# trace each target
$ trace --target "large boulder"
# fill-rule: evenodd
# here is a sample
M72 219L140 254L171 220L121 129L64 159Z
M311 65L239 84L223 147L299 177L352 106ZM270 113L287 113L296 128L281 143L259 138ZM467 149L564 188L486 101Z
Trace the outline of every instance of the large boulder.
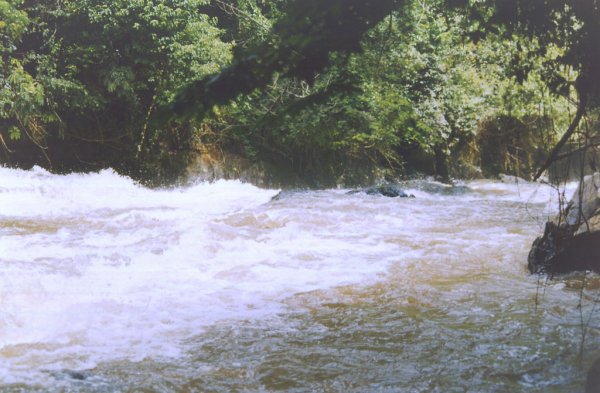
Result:
M543 236L536 239L529 254L528 265L530 272L551 274L590 270L600 272L600 173L595 173L584 178L565 210L564 214L547 223Z

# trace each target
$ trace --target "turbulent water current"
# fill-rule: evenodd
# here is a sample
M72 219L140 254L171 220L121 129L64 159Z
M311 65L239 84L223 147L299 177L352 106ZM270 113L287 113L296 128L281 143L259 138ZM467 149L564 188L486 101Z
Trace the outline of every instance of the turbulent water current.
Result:
M28 171L0 168L0 392L447 392L582 392L587 367L600 353L600 305L594 308L600 292L600 279L593 275L577 274L548 281L528 274L526 267L528 248L558 204L553 188L526 182L469 181L452 188L430 181L411 181L404 185L416 198L396 199L337 190L286 192L272 200L279 190L266 190L232 180L162 190L149 190L109 170L91 174L54 175L38 168Z

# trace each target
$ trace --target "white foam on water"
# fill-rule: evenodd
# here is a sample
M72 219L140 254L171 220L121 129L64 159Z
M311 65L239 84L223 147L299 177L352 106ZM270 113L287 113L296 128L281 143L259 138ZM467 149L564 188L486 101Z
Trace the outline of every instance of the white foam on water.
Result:
M224 258L224 252L211 252L214 235L211 226L215 218L267 203L275 192L232 181L197 185L186 189L152 190L141 187L109 170L94 174L53 175L39 168L28 171L0 168L0 347L0 381L6 383L19 381L23 376L16 370L33 370L47 368L86 368L108 358L140 359L151 354L174 357L179 351L179 341L208 323L224 318L243 316L254 299L240 287L235 276L229 281L213 277L238 265L234 259ZM234 233L230 242L225 241L222 247L225 252L238 242ZM251 253L252 249L246 246L245 253Z
M28 171L0 168L0 383L39 382L49 377L43 370L88 369L101 362L120 359L136 361L146 358L177 357L185 350L185 340L201 332L203 327L227 319L259 318L282 311L287 297L306 291L376 280L389 269L421 259L430 264L441 257L458 259L475 244L482 248L495 237L511 241L515 235L496 225L463 231L462 236L446 236L464 220L495 213L484 203L471 203L476 200L531 201L536 204L551 203L551 190L533 184L517 185L481 181L464 183L471 190L463 195L445 196L414 189L417 199L392 199L361 194L346 195L344 190L298 193L278 201L270 201L276 190L264 190L236 181L223 181L167 190L149 190L110 170L92 174L53 175L39 168ZM452 206L459 205L459 216Z
M146 357L179 356L184 339L201 332L203 326L229 318L254 318L279 311L283 299L294 293L358 281L384 270L386 262L369 265L348 263L353 259L359 261L385 249L365 239L353 244L333 232L343 229L343 216L337 223L338 213L321 221L322 207L303 206L295 211L283 206L274 209L266 205L277 191L261 189L235 181L224 181L171 190L152 190L144 188L110 170L92 174L53 175L39 168L28 171L0 168L0 380L1 384L41 378L34 370L90 368L99 362L114 359L140 360ZM370 247L361 250L362 241Z

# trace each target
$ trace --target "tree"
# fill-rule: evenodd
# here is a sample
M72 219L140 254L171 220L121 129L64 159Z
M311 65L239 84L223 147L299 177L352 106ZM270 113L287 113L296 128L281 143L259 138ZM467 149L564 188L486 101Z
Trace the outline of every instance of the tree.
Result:
M230 61L231 45L220 40L221 30L216 27L216 21L197 11L207 2L203 0L182 1L119 1L82 0L67 2L44 1L20 2L4 13L30 21L27 29L20 28L6 37L11 42L3 47L3 72L0 83L3 87L0 98L5 104L0 115L3 126L0 130L15 136L26 135L37 144L55 169L92 169L109 165L139 167L140 163L149 165L174 156L171 152L184 149L191 139L193 128L189 122L171 122L160 128L153 127L148 120L157 107L171 101L176 91L193 81L215 72ZM29 158L36 159L29 149Z
M312 80L316 73L324 69L329 63L329 54L334 51L349 53L360 51L360 41L365 32L379 22L399 4L401 0L334 0L324 3L319 0L289 0L285 14L276 24L268 40L238 53L232 65L219 73L194 83L187 87L168 108L164 108L161 114L163 120L173 117L188 118L192 116L203 117L214 105L226 103L237 96L268 84L274 72L278 72L285 76L308 80Z
M600 4L594 0L516 0L512 1L492 0L481 2L458 0L448 0L453 4L468 8L471 21L477 22L472 32L475 37L491 33L509 37L519 34L534 40L538 44L528 51L544 55L554 46L565 50L546 63L545 79L548 85L555 93L567 96L572 87L576 92L579 100L577 111L569 127L550 153L548 158L536 174L535 179L539 178L542 174L559 156L561 150L578 128L579 123L588 110L600 106L600 53L597 49L600 38ZM530 71L527 61L520 62L514 71L522 79ZM562 67L571 67L578 76L573 80L565 79Z

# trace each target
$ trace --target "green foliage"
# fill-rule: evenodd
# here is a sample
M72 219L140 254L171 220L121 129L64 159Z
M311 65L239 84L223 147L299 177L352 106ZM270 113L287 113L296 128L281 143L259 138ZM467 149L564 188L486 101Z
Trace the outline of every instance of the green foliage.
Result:
M43 91L23 69L22 64L11 56L15 49L15 44L19 39L29 22L26 13L18 9L19 2L0 1L0 87L0 120L14 116L18 116L26 124L31 114L36 113L36 109L43 97ZM0 122L0 138L3 131L7 133L11 140L18 140L21 135L19 128L14 125Z
M0 37L2 37L3 51L11 49L9 48L11 41L13 42L19 38L25 29L29 21L26 13L18 8L24 1L14 1L16 0L8 1L2 0L0 3Z
M192 125L171 122L155 129L147 122L157 106L170 102L178 90L193 81L215 72L231 60L231 44L221 41L221 30L216 27L216 21L197 11L206 1L119 0L115 1L85 0L62 2L44 0L37 2L0 2L3 24L0 28L3 43L0 79L0 120L5 133L17 127L26 135L33 135L33 127L48 145L62 145L56 162L67 167L88 162L94 166L117 165L144 157L148 163L172 150L185 148ZM11 131L9 140L18 135ZM49 159L55 149L49 148Z
M444 167L443 159L455 155L475 140L479 122L489 117L504 115L522 119L538 116L564 123L567 104L551 95L539 76L533 72L521 83L510 76L517 40L501 40L493 36L475 43L464 40L465 15L447 11L441 1L410 1L369 31L362 41L361 52L348 57L331 55L330 66L311 82L278 74L265 89L258 89L219 111L220 116L212 125L249 156L271 161L313 178L319 173L330 171L333 178L343 172L340 166L381 166L396 169L413 165L410 155L416 150ZM531 70L541 72L547 59L533 56L531 60ZM446 168L437 167L432 169L445 176Z
M155 177L180 172L194 144L213 143L257 160L269 162L321 185L331 185L332 179L348 180L350 171L369 173L382 166L396 172L414 166L414 154L432 163L430 170L445 177L447 161L475 142L483 120L506 117L520 125L534 124L553 139L555 130L568 124L570 87L587 82L587 96L594 96L597 54L592 48L598 22L583 11L597 16L598 6L590 0L564 4L556 0L527 2L424 0L339 1L305 0L146 0L0 1L0 146L15 150L26 163L38 163L26 146L41 150L46 159L65 170L117 166Z
M330 52L352 53L360 50L359 40L367 30L393 10L399 0L381 0L374 3L355 0L332 0L324 7L321 0L289 0L286 7L286 12L275 24L269 38L259 44L237 52L236 57L233 64L219 73L189 85L176 99L173 105L163 109L161 116L163 121L172 117L183 118L196 117L202 119L215 105L226 104L241 94L249 94L255 89L267 86L275 72L284 76L304 80L311 80L329 65L329 56Z
M18 140L21 136L20 128L27 128L35 117L39 116L44 103L44 90L42 85L34 80L32 76L24 71L21 63L17 59L12 59L9 66L5 68L10 72L4 79L4 88L0 90L0 119L14 119L14 123L8 127L7 131L11 140Z
M496 114L481 121L479 134L477 138L481 162L481 169L485 175L490 176L500 173L512 173L520 177L530 177L542 163L547 152L544 148L549 143L547 130L549 118L537 116L528 116L519 118L505 114Z
M511 39L516 35L527 38L531 42L535 42L535 46L519 46L512 74L522 81L534 68L529 60L544 56L547 60L544 64L544 79L553 92L566 96L571 86L576 89L581 98L595 105L600 105L600 53L597 49L600 36L600 4L595 0L516 0L512 1L496 0L484 1L457 1L469 11L472 34L477 37L487 34L492 34ZM565 78L565 67L572 68L577 75L577 81Z

